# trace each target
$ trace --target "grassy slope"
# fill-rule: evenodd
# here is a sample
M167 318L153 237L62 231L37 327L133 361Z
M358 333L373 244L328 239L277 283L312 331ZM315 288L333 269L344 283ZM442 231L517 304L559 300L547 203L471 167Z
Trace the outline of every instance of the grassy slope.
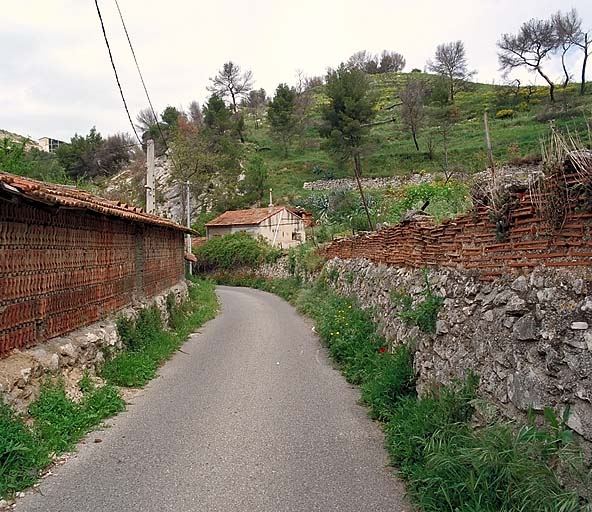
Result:
M575 83L564 90L559 89L555 106L549 104L547 88L541 87L531 96L529 109L520 112L516 107L524 98L500 97L501 87L483 84L469 84L467 90L456 93L455 105L459 110L459 117L451 132L449 150L451 162L466 171L482 170L485 166L483 112L487 107L490 113L490 126L495 158L501 163L515 158L540 153L540 141L548 131L549 119L555 119L555 125L561 128L569 127L583 135L587 132L585 117L592 115L592 95L578 96ZM411 75L430 81L434 80L433 76L422 73L399 73L370 76L372 93L377 97L378 121L394 117L396 122L373 127L370 134L371 147L364 161L365 176L383 176L402 175L421 170L434 171L440 168L442 157L442 138L436 117L440 107L433 104L427 105L425 127L419 135L420 152L416 151L411 137L401 122L400 107L387 110L380 110L397 102L397 95ZM321 147L322 141L314 125L320 122L322 104L327 100L321 87L315 90L311 110L311 124L304 136L295 142L287 158L272 139L266 124L257 130L251 125L247 139L260 147L269 148L262 152L270 170L271 183L278 197L288 201L301 193L303 182L323 178L325 174L312 172L315 167L328 171L335 177L350 176L349 166L340 170ZM515 116L511 119L495 119L495 113L502 108L515 108ZM436 146L436 158L431 161L427 158L426 143L431 134Z

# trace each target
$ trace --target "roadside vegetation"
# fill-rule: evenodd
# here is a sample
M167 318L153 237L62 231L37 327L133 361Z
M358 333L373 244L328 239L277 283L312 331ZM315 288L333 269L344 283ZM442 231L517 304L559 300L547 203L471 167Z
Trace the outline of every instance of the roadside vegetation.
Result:
M172 296L167 300L168 324L166 329L157 308L143 309L135 321L123 320L118 321L118 329L125 346L124 350L108 359L100 374L101 380L86 373L78 383L76 397L67 392L65 382L60 379L49 379L43 384L39 397L30 405L27 415L18 415L7 405L0 401L0 499L7 498L35 483L54 458L73 450L78 442L90 431L100 426L104 420L117 414L125 409L125 403L118 390L118 386L140 388L156 375L157 367L171 357L193 331L215 315L217 304L213 283L209 280L193 279L189 292L189 299L177 306Z
M386 446L392 463L407 482L409 495L417 506L425 512L457 511L502 512L571 512L591 510L584 497L590 481L582 456L566 423L567 417L559 418L550 410L545 410L545 425L537 424L533 415L529 424L523 425L502 419L476 396L478 376L473 375L447 386L433 386L420 395L416 393L412 348L404 345L392 348L377 332L371 317L354 301L337 295L329 285L336 276L324 271L313 284L306 284L297 276L287 279L266 279L246 273L220 273L215 276L219 283L257 288L277 294L294 304L300 312L314 319L316 331L348 381L361 387L361 400L368 406L370 416L380 422L385 432ZM418 316L427 318L424 326L428 332L433 328L433 310L437 303L426 282L426 302L433 301L435 305ZM419 321L415 316L409 322Z

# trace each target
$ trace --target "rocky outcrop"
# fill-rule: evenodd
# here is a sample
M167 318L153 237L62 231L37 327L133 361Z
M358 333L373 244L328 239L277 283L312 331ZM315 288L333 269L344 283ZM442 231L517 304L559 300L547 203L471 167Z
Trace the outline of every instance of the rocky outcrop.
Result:
M420 391L433 382L448 383L473 371L480 376L480 391L483 397L495 403L505 415L522 418L529 409L540 411L550 406L560 413L570 407L568 425L587 440L592 442L592 268L557 269L541 267L522 275L508 273L492 282L479 281L478 274L453 270L430 269L428 276L433 292L443 298L443 304L437 316L436 333L427 333L402 321L398 315L401 307L392 299L393 294L409 294L417 305L426 287L422 271L375 264L363 259L344 260L334 259L326 264L326 275L334 275L333 285L338 292L356 298L362 306L371 310L383 333L394 345L407 343L415 348L415 363Z

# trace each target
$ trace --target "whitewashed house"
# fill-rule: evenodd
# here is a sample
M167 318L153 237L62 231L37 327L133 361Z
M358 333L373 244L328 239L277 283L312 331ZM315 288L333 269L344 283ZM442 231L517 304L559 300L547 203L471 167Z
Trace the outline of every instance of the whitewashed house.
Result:
M218 236L239 232L246 232L256 237L260 236L264 238L274 247L287 248L303 243L305 239L305 222L301 216L284 206L258 208L226 212L206 224L207 235L208 239Z

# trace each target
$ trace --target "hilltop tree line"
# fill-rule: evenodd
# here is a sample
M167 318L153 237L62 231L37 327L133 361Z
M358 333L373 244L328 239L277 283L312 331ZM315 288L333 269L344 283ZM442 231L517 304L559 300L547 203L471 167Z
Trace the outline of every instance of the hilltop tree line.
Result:
M460 117L455 103L458 92L467 88L475 72L469 65L463 40L440 43L424 67L433 75L410 72L402 86L393 91L394 104L379 107L369 88L369 75L403 71L407 62L400 52L385 50L376 55L363 49L323 76L308 76L298 70L295 86L281 82L270 96L263 88L256 88L253 73L232 61L225 62L210 80L209 96L202 106L195 100L185 108L168 106L159 115L148 108L139 112L136 124L144 140L154 139L159 156L169 149L173 164L173 180L190 182L195 196L203 197L203 208L209 208L215 203L220 209L261 202L268 187L265 152L278 149L286 159L296 144L303 144L309 135L318 136L324 141L322 147L341 165L350 165L356 177L363 175L363 159L373 148L368 142L370 130L374 125L395 123L394 107L401 126L407 130L417 152L424 148L427 159L435 159L434 129L422 140L422 131L428 123L437 128L442 171L449 173L448 146L452 129ZM566 12L558 11L547 20L532 19L524 23L515 34L503 34L497 43L500 68L509 84L512 71L522 67L542 77L549 87L549 99L555 101L556 86L547 70L550 59L560 59L563 71L562 88L569 84L575 71L568 66L570 53L581 53L580 94L586 93L586 68L591 49L591 34L575 9ZM75 135L68 145L61 146L55 155L46 158L69 178L95 178L114 174L135 159L140 150L128 135L115 135L104 138L93 128L87 136ZM254 144L248 130L259 130L264 125L268 130L275 147L262 147ZM8 160L6 148L0 148L0 163ZM517 92L525 87L517 79L512 87Z

